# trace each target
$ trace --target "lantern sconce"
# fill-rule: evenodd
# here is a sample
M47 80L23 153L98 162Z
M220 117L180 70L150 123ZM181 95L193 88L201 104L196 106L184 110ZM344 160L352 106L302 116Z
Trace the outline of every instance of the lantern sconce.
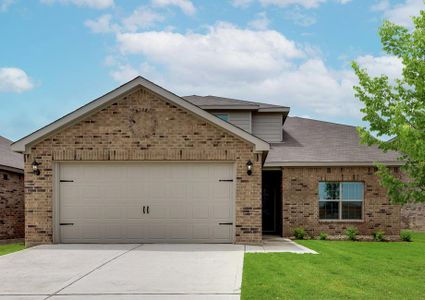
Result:
M40 175L40 172L39 167L40 163L38 163L38 162L34 160L32 164L31 163L32 167L33 174L38 175L36 176Z
M251 176L252 174L252 172L253 164L251 160L249 160L246 165L247 165L247 175Z

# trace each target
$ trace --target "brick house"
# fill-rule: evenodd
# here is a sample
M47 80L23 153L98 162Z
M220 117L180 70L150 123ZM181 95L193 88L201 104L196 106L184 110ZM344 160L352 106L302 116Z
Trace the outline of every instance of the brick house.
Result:
M260 244L264 234L291 236L294 228L302 226L313 235L323 231L332 234L339 234L348 226L357 226L362 234L370 234L379 229L390 235L398 235L400 228L400 207L390 204L374 173L373 163L379 161L393 167L397 171L400 164L395 153L384 153L377 148L360 145L355 127L299 118L288 117L289 107L210 96L188 96L182 98L141 77L137 78L14 143L12 149L25 155L26 242L28 246L46 243L242 243Z
M24 181L23 170L24 166L23 155L13 152L10 147L12 141L0 136L0 240L19 239L24 237Z

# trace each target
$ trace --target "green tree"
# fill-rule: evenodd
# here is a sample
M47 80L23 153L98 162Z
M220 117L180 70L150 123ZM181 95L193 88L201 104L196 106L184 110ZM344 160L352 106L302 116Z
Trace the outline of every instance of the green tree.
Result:
M406 162L400 169L408 180L400 180L398 175L392 173L390 169L381 164L377 164L381 184L387 188L392 203L419 202L425 202L425 11L421 10L419 17L413 17L414 26L413 31L385 20L379 31L384 51L390 55L398 57L403 63L402 77L392 81L385 75L374 77L368 75L367 70L360 68L358 64L353 61L353 68L359 80L358 85L354 87L356 97L365 105L361 110L364 114L363 120L367 122L370 126L358 128L359 134L363 143L370 145L376 145L384 151L394 150L400 152L400 159ZM388 141L385 137L394 137Z

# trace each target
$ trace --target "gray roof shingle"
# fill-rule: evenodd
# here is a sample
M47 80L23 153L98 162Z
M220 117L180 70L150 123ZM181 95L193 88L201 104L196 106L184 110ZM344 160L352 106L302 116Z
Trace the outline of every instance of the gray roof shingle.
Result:
M14 169L23 170L24 166L24 164L23 155L12 151L10 147L12 141L0 136L0 169L4 168L2 167L10 168Z
M253 109L281 108L285 108L289 109L289 107L257 102L227 98L215 96L206 96L190 95L192 96L187 96L181 97L186 100L202 108L206 108L209 106L227 106L231 107L244 106L252 106Z
M400 156L397 152L390 151L386 153L375 146L369 146L360 144L360 139L354 126L338 124L315 120L296 117L288 117L283 128L283 143L273 143L266 159L265 166L290 165L294 166L299 165L356 165L372 165L377 161L391 165L399 165L402 163L396 159Z

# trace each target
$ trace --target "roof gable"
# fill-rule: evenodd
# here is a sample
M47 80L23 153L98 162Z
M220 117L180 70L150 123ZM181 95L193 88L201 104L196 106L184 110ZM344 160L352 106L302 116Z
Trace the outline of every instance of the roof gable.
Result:
M161 96L177 106L183 109L191 112L226 131L231 133L255 145L255 151L268 151L270 147L268 143L237 127L211 114L199 107L189 102L169 91L140 76L139 76L110 92L94 100L48 125L21 139L12 144L12 150L19 152L24 152L27 147L45 138L50 135L63 129L100 110L113 103L117 97L130 93L140 87L143 87L160 96Z

